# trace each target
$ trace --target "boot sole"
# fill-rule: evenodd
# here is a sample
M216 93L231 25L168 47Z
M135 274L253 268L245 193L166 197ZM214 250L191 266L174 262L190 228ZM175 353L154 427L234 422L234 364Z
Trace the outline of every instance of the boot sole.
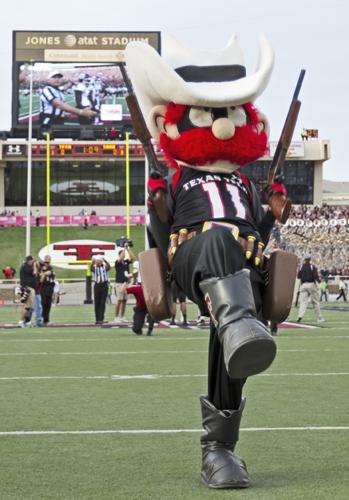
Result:
M233 482L229 482L218 484L211 484L206 481L203 475L201 475L201 482L207 487L211 489L244 489L249 487L250 486L250 482L244 483Z
M276 354L276 344L272 338L264 337L251 339L242 344L240 344L232 354L228 363L227 370L230 377L234 379L242 379L262 372L268 368L272 363Z

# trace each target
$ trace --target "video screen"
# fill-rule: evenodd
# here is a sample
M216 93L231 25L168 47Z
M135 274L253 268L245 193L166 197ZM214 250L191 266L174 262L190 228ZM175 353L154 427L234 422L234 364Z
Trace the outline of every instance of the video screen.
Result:
M42 125L72 128L82 126L95 127L116 127L131 121L125 98L127 91L118 64L72 63L37 63L33 64L32 75L33 88L32 95L32 122L34 127ZM17 87L18 91L17 120L16 126L28 126L29 118L30 94L30 66L26 63L18 63L18 74ZM74 108L69 110L63 110L56 106L57 101L63 102ZM86 109L94 112L91 117Z

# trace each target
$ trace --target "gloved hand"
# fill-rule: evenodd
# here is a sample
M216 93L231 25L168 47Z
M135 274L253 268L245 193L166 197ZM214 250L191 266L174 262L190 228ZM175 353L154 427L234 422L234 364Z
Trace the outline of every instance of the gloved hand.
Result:
M283 182L284 178L280 175L275 177L274 181L270 187L269 185L264 188L262 192L267 201L269 199L268 198L274 194L278 194L282 195L287 196L287 191L285 186Z
M278 181L274 182L273 182L271 186L271 192L274 193L278 193L287 196L287 191L285 186L282 182Z
M158 172L154 172L150 174L147 185L148 192L151 197L153 197L158 190L163 190L165 193L167 190L167 188L165 179Z
M148 192L148 196L147 203L148 209L155 209L155 210L161 222L166 222L168 218L168 210L166 197L167 189L167 183L165 179L157 172L152 172L148 180L147 186Z
M258 267L263 263L263 253L265 245L263 243L260 238L260 236L257 232L245 231L241 231L240 236L244 239L241 241L244 251L246 260L248 260L254 265Z

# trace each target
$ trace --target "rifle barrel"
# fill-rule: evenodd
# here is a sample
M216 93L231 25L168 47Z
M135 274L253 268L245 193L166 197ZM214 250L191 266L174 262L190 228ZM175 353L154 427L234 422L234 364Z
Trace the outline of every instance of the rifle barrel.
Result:
M299 95L300 90L302 85L305 74L305 69L302 69L299 76L296 86L293 96L292 100L297 100Z
M283 164L292 138L301 104L298 98L305 74L305 70L303 68L300 73L292 99L281 134L277 147L268 172L268 184L271 185L277 172L281 170Z

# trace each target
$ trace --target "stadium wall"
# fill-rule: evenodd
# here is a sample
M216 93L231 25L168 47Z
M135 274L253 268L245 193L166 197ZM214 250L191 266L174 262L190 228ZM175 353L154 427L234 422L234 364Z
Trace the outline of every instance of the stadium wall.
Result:
M125 215L125 143L121 141L110 142L94 141L85 142L56 140L51 143L52 150L51 161L51 215L75 215L83 209L94 210L100 215ZM322 188L323 178L323 165L330 157L330 144L328 140L309 139L301 142L292 142L284 166L285 183L295 204L321 205L323 200ZM27 153L28 144L25 140L12 139L0 142L0 213L5 210L24 215L26 203ZM144 198L145 162L143 150L138 140L130 145L131 200L131 215L144 215ZM33 141L34 150L32 159L33 171L33 184L32 211L38 210L44 214L46 200L45 183L46 160L45 141ZM244 167L244 173L252 178L260 191L265 186L269 166L277 143L270 142L270 155L262 158L253 164Z

